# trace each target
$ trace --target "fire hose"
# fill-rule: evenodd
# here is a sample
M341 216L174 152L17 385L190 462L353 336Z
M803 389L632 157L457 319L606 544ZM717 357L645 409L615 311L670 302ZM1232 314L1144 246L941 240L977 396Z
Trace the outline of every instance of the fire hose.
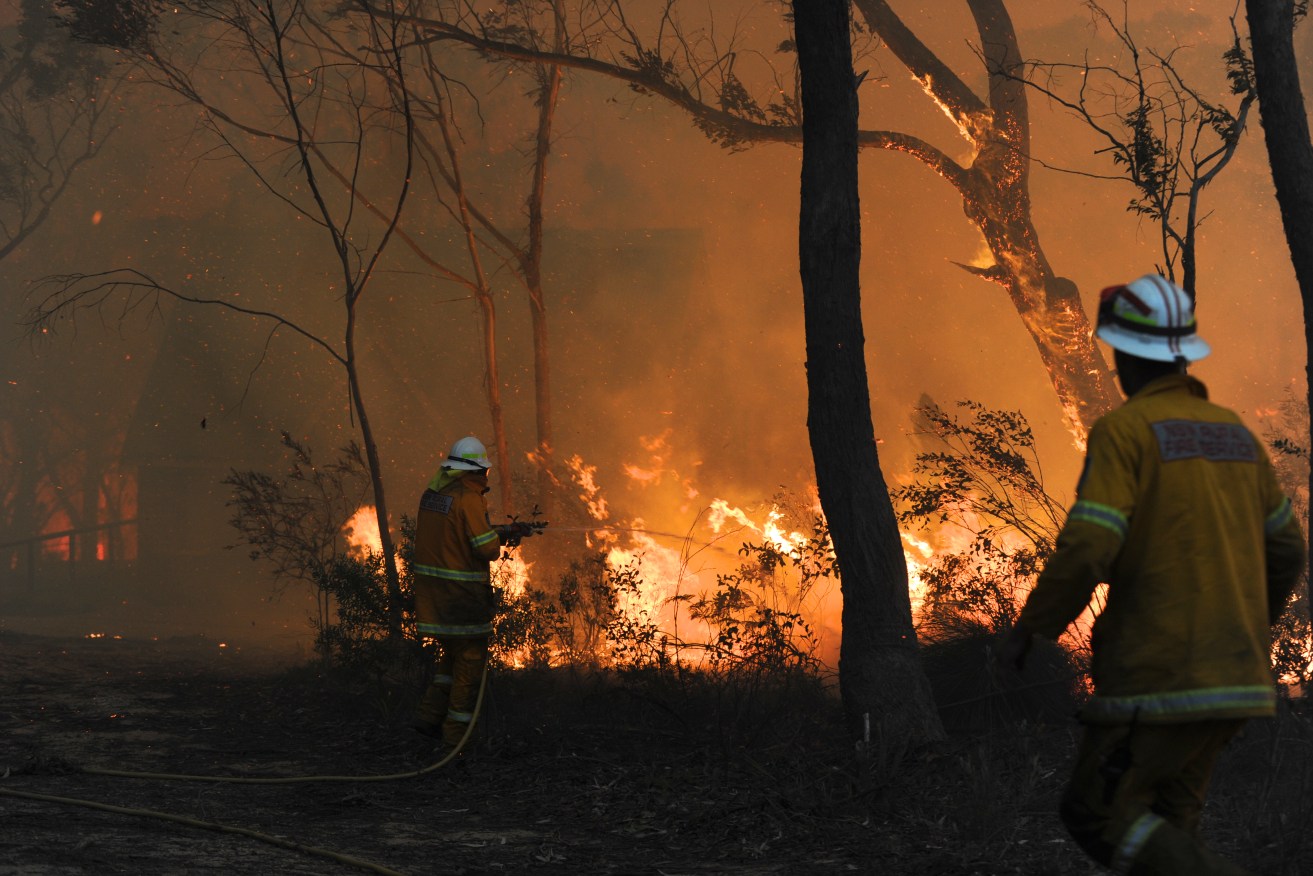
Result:
M156 810L123 807L92 800L22 791L0 787L0 796L86 808L120 814L158 819L197 828L249 837L278 847L329 860L388 876L406 876L400 872L369 861L320 847L310 846L252 829L201 820ZM480 715L486 691L488 670L485 663L471 719L458 743L435 762L418 770L382 775L323 775L280 777L199 775L134 771L99 768L81 768L83 774L123 778L237 784L276 784L385 782L416 778L435 771L449 763L459 755L469 740Z
M366 783L396 781L420 777L444 767L459 755L469 740L480 715L486 691L488 668L485 662L472 717L460 740L437 761L417 770L382 775L313 775L282 777L262 776L227 776L154 772L88 767L79 770L84 774L121 778L225 784L250 784L271 785L317 783ZM316 846L310 846L248 828L201 820L162 811L118 806L87 799L22 791L0 787L0 797L29 800L157 819L202 829L248 837L282 848L333 861L388 876L406 876L399 872L365 860ZM554 531L577 532L636 532L688 541L688 536L629 527L554 527ZM542 530L547 524L516 524L518 530L516 541Z
M276 836L245 828L200 820L161 811L117 806L84 799L11 790L0 787L0 796L75 806L119 814L154 818L198 828L249 837L280 847L310 855L324 858L373 872L395 876L405 876L405 874L362 859L316 846L308 846Z

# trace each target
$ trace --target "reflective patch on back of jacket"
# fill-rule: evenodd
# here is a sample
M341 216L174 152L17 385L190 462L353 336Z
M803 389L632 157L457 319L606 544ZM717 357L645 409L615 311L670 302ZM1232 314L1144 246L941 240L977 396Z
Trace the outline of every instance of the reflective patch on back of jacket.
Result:
M1216 423L1185 420L1168 420L1151 424L1159 447L1161 462L1169 462L1192 459L1202 459L1213 462L1257 462L1259 457L1255 442L1249 431L1242 425L1234 423Z
M445 515L449 514L452 506L454 497L452 495L439 493L431 490L426 490L422 496L420 502L420 510L434 511Z

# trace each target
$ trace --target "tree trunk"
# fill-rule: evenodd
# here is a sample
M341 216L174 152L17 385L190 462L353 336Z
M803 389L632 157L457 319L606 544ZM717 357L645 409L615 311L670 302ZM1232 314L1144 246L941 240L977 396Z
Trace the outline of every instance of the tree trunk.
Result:
M1303 305L1306 352L1306 382L1308 409L1313 412L1313 286L1313 147L1299 77L1293 41L1294 7L1292 0L1246 0L1259 109L1278 203ZM1309 496L1313 498L1313 466L1310 466ZM1311 433L1307 447L1313 448L1313 437Z
M804 118L799 247L805 316L808 392L808 425L821 504L827 518L841 573L843 599L840 686L849 728L858 741L868 737L897 746L939 738L944 734L918 654L900 537L879 462L869 401L859 283L860 241L857 158L857 96L849 41L849 0L795 0L793 5L800 64Z
M537 439L536 457L539 510L550 520L554 513L552 463L553 445L546 303L542 286L541 267L543 248L543 206L547 176L547 163L550 153L552 127L562 81L562 71L558 65L547 65L541 69L542 82L539 92L539 112L536 134L532 184L528 204L529 226L529 242L522 258L522 271L530 299L534 368ZM556 29L556 46L559 51L562 35L558 8L558 25Z
M390 639L399 643L403 633L403 603L398 566L396 561L397 551L390 529L390 518L385 494L381 463L372 427L360 389L360 383L355 352L355 329L357 297L355 291L348 287L345 339L345 368L347 372L349 392L355 415L358 419L370 477L384 566L387 594Z
M1120 403L1121 398L1107 366L1094 341L1091 326L1074 283L1053 273L1033 223L1029 190L1030 127L1025 83L1017 73L1022 63L1015 30L1003 0L967 0L977 27L989 80L988 101L983 101L910 31L883 0L855 0L864 19L958 125L961 133L977 150L969 166L961 167L936 151L914 145L905 150L932 166L958 190L966 216L980 231L995 263L987 268L961 267L1002 287L1032 338L1073 432L1081 442L1094 421Z

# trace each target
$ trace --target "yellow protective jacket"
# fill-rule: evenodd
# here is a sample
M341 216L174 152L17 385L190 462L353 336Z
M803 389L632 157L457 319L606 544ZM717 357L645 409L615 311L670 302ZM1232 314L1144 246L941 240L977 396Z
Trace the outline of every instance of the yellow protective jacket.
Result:
M1092 674L1096 692L1081 715L1086 723L1161 723L1274 714L1275 698L1270 659L1270 629L1298 579L1305 560L1304 539L1289 502L1282 494L1263 446L1231 411L1208 402L1204 384L1183 374L1159 378L1141 389L1122 407L1100 419L1090 432L1085 466L1073 505L1053 553L1017 622L1039 635L1055 638L1085 609L1098 582L1108 582L1107 603L1094 625Z
M469 473L443 468L432 480L421 498L416 523L413 565L416 591L425 590L424 599L417 591L417 604L425 607L417 619L420 634L433 636L491 634L493 605L490 578L490 562L499 556L501 544L497 531L489 524L482 479L464 477Z

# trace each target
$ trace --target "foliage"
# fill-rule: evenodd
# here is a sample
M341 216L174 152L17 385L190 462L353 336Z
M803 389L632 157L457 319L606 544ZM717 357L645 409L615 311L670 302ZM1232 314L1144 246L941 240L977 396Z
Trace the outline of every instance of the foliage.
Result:
M1230 22L1233 40L1221 56L1229 93L1238 99L1233 110L1185 79L1178 47L1162 52L1139 45L1124 16L1115 19L1098 0L1085 0L1095 27L1111 36L1114 62L1093 65L1088 54L1081 64L1030 62L1026 84L1071 112L1104 144L1094 154L1108 155L1119 177L1130 183L1135 191L1127 205L1128 212L1150 219L1157 227L1163 262L1156 271L1181 284L1191 295L1195 294L1197 231L1208 215L1202 208L1203 191L1234 157L1256 97L1252 66L1232 15ZM1069 73L1073 84L1066 88L1060 80Z
M1306 400L1291 394L1280 404L1276 417L1268 423L1264 437L1273 450L1272 460L1282 489L1289 498L1307 537L1309 522L1309 412ZM1273 631L1273 663L1278 677L1307 687L1313 679L1313 626L1307 567L1294 595Z
M615 597L615 610L607 627L611 657L615 665L629 670L646 669L662 672L671 668L674 662L673 639L671 635L660 630L656 620L642 603L642 589L641 556L622 567L612 570L611 581Z
M934 523L954 526L971 536L967 547L958 552L940 552L921 575L926 588L921 620L933 636L936 626L953 626L958 615L976 618L996 633L1008 629L1016 618L1020 598L1028 591L1052 550L1066 511L1046 490L1031 428L1020 411L993 410L973 401L957 402L971 417L961 421L924 396L915 411L921 432L933 439L938 448L918 453L913 468L914 481L891 491L902 524L924 530Z
M371 550L364 553L334 556L318 571L315 583L336 609L319 621L315 639L316 650L332 664L349 671L378 674L385 667L391 667L397 650L389 635L389 617L385 575L382 555ZM407 639L416 640L413 612L404 613L404 630ZM410 599L410 577L407 573L403 578L403 594Z
M600 665L607 655L607 631L615 615L617 600L616 587L612 584L610 572L605 556L599 553L593 553L580 560L572 560L559 581L556 598L561 619L558 642L562 659L569 664Z
M5 258L46 222L81 167L95 157L116 128L111 98L118 82L99 51L71 38L52 15L49 4L40 0L23 0L16 26L0 30L0 258Z
M559 606L542 591L528 587L517 593L504 578L504 571L494 566L493 587L495 600L494 633L491 641L490 654L493 665L533 668L544 668L550 665L553 655L553 644L562 633L563 623Z
M158 0L58 0L53 4L57 22L68 30L73 39L84 43L116 49L146 49L157 31L158 20L165 10L164 4Z
M922 626L932 639L944 631L952 615L980 619L991 634L1002 634L1014 624L1022 602L1037 578L1047 554L1025 547L1007 548L987 536L978 534L963 551L940 554L929 567L920 573L925 588Z
M338 450L337 457L324 466L315 464L311 448L284 431L280 441L291 453L290 465L282 478L263 472L233 470L220 482L234 490L227 505L234 510L229 521L244 542L251 546L250 559L271 562L276 583L281 587L292 581L311 582L323 592L321 582L329 579L328 566L345 548L341 529L368 496L368 473L361 448L353 441Z
M819 667L814 654L818 643L800 611L800 603L819 578L835 570L832 558L827 562L816 557L829 547L828 529L818 522L815 536L802 546L788 550L769 544L744 544L738 552L749 560L730 573L718 575L716 591L690 600L689 612L692 617L707 623L714 637L703 646L709 670L719 673L788 673L796 670L813 671ZM802 572L793 593L786 592L781 571L790 564Z

